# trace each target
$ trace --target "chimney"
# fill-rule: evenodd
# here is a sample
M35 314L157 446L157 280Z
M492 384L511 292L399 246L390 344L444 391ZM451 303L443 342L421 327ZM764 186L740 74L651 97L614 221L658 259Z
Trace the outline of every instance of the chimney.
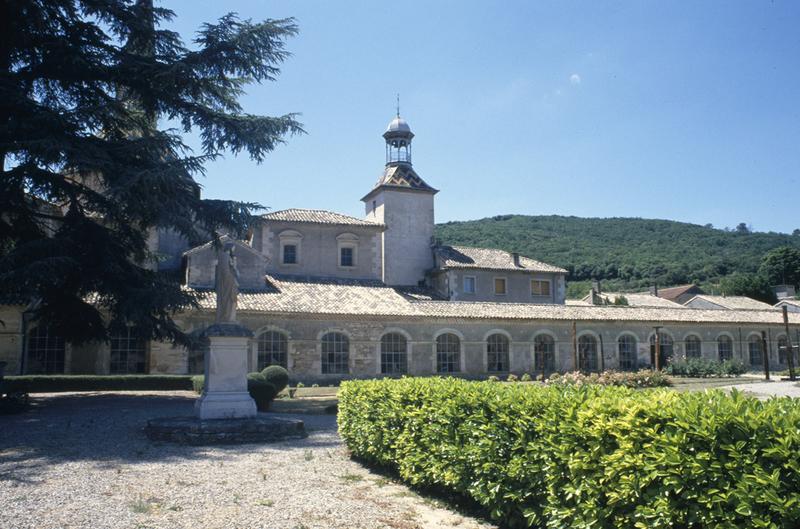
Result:
M512 257L514 266L516 267L520 267L520 254L516 252L512 252Z
M658 289L657 284L654 283L650 288L650 295L657 297L658 297Z
M592 290L599 294L601 293L601 290L600 281L596 279L592 279L591 286Z

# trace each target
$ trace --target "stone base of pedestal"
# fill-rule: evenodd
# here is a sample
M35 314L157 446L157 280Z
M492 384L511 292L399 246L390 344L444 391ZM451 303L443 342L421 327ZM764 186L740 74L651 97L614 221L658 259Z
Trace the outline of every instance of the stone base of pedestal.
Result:
M257 409L255 401L251 398L248 392L216 392L204 393L195 403L195 413L198 419L202 420L223 419L251 418L257 416Z
M290 439L301 439L307 437L303 421L262 415L254 418L242 419L227 419L201 420L195 417L179 417L154 419L149 421L144 431L150 440L162 441L193 445L258 443L275 442Z

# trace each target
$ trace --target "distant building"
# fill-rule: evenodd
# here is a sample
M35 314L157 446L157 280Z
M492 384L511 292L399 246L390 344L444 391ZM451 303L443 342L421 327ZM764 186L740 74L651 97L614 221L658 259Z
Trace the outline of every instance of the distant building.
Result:
M796 299L782 299L774 306L782 310L782 306L786 306L789 312L800 313L800 300Z
M523 255L500 250L436 244L434 202L438 192L419 176L412 164L411 146L414 135L408 123L398 115L384 132L386 162L379 180L362 199L366 211L363 219L325 210L288 209L266 213L248 241L234 241L240 281L238 321L255 333L250 346L249 369L256 370L275 364L287 367L293 380L322 382L357 377L441 374L472 377L557 371L614 369L631 370L651 366L657 326L664 357L737 358L759 370L763 353L780 365L779 347L786 337L780 310L753 300L707 296L694 284L645 293L602 293L598 286L585 300L566 300L566 270ZM5 325L0 336L0 361L8 361L7 373L194 373L203 369L203 346L190 350L139 338L133 326L107 343L71 345L29 319L30 304L10 300L0 307L0 318ZM213 291L216 255L210 242L190 250L179 236L155 230L150 236L151 249L165 256L158 268L183 269L186 287L202 294L200 309L176 315L176 321L187 332L199 334L213 321L216 304ZM800 313L790 315L791 331L800 330ZM760 333L767 332L766 351ZM613 305L623 296L627 305Z

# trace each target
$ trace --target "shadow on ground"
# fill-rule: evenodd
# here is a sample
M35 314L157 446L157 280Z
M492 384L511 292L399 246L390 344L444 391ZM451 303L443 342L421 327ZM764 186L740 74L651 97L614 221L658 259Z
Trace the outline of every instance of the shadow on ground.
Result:
M146 463L155 461L195 459L217 459L224 461L228 455L265 448L289 451L340 445L336 430L336 415L309 415L281 414L282 417L298 418L305 422L309 437L303 440L287 441L267 444L217 445L210 447L180 445L152 442L145 435L143 429L150 418L192 415L196 395L190 392L175 394L74 393L31 396L31 407L22 414L0 416L0 481L36 482L38 471L46 465L74 461L93 461L100 465L112 467L122 464Z

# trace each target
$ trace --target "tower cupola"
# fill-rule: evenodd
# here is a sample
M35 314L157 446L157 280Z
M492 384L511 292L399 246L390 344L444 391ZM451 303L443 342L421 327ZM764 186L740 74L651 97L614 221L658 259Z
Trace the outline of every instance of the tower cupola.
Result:
M383 136L386 142L386 165L403 163L411 166L411 143L414 135L405 119L401 118L398 110L396 117L390 122Z

